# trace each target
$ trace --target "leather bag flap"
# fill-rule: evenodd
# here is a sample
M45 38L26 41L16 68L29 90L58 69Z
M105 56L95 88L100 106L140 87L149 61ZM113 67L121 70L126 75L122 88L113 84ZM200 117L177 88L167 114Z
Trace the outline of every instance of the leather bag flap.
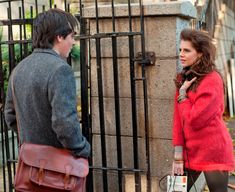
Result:
M67 166L72 167L69 172L69 175L73 175L79 177L86 177L89 171L88 160L84 158L77 158L72 155L71 152L65 149L61 149L50 146L44 145L25 143L21 146L20 151L20 157L24 163L30 166L58 172L66 174L66 170ZM42 163L40 162L44 162L42 168Z

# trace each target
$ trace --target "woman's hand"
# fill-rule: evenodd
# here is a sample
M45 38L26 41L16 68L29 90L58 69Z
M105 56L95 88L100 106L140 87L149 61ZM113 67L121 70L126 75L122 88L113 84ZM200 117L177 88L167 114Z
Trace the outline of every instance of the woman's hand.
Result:
M197 78L198 77L194 77L192 80L188 81L189 80L184 81L183 85L180 87L180 90L184 90L186 93L187 90Z
M172 167L172 175L183 175L184 171L184 167L183 154L183 146L179 146L181 145L177 146L174 146L174 159Z
M172 170L172 175L183 175L184 173L184 161L182 160L175 160L173 161Z

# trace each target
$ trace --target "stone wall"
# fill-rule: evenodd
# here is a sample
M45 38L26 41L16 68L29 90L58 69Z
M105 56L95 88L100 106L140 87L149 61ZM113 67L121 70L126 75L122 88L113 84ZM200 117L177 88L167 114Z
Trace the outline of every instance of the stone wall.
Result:
M163 2L178 1L176 0L142 0L143 3L156 3ZM129 1L125 0L114 0L114 3L119 4L119 3L121 4L125 4ZM110 4L111 0L98 0L99 4L100 3ZM84 2L84 4L91 3L95 2L93 1L95 0L84 0L81 2ZM138 0L130 0L131 3L137 3L140 1ZM188 0L191 1L193 3L197 1L195 0ZM80 0L75 0L72 2L77 2Z

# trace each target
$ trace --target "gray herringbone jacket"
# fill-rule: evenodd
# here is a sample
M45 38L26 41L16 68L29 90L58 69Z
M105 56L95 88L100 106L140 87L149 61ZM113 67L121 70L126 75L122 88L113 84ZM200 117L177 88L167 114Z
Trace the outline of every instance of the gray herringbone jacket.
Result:
M66 148L72 151L75 156L79 156L88 157L90 153L90 146L86 139L82 135L76 108L76 88L74 75L70 66L54 51L50 49L35 49L32 54L23 60L16 66L13 79L16 101L16 108L14 109L11 86L12 76L10 77L8 89L6 97L4 114L6 122L9 128L17 131L16 122L15 109L19 117L20 133L20 137L21 143L26 142Z

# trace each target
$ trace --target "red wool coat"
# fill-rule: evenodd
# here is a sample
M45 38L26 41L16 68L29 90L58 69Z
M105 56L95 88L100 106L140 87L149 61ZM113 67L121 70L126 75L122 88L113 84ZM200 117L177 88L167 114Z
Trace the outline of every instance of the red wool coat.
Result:
M218 73L214 71L203 78L196 90L196 92L189 91L187 95L188 97L179 104L177 101L178 91L176 91L174 112L173 129L173 145L176 146L180 145L183 146L184 152L185 167L191 169L200 171L223 170L231 171L234 167L232 140L224 123L222 116L224 109L224 92L222 79Z

